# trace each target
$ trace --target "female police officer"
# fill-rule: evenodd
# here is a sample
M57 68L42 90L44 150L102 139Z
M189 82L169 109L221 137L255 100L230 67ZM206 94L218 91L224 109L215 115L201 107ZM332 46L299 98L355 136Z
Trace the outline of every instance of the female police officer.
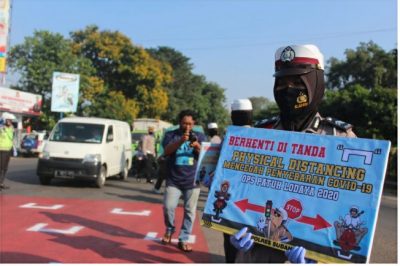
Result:
M324 63L323 55L315 45L292 45L279 48L275 54L275 72L274 97L280 110L280 116L255 123L255 127L311 133L323 135L329 135L351 137L356 137L352 130L352 126L344 122L331 118L324 118L318 112L318 107L323 98L325 88L324 83ZM270 263L282 263L288 259L294 263L305 263L305 249L302 247L296 247L286 252L281 251L257 244L253 245L253 241L251 238L251 233L246 233L246 229L244 228L235 235L231 237L231 242L239 251L235 262Z

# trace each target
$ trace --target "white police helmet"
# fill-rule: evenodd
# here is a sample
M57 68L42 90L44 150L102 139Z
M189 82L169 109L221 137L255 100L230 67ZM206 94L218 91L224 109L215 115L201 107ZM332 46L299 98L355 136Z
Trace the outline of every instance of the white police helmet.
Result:
M275 54L275 72L274 77L280 77L290 75L299 75L308 73L314 70L324 70L324 58L322 54L317 46L310 44L305 45L292 45L280 47Z
M275 211L279 213L281 216L283 221L286 221L288 219L288 215L286 210L284 208L280 207L278 208L276 208Z
M5 113L2 113L1 118L5 120L16 120L16 116L13 114L7 112L3 112Z

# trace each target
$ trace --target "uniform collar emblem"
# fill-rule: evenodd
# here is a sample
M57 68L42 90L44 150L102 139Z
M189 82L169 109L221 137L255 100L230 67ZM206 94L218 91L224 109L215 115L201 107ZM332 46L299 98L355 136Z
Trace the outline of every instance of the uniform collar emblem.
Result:
M295 51L289 46L285 48L282 52L280 58L282 62L288 62L292 61L295 57Z

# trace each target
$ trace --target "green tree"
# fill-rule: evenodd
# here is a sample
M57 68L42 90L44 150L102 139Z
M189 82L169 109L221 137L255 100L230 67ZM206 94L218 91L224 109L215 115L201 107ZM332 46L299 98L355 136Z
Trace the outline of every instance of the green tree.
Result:
M340 91L327 91L325 100L320 107L321 113L343 120L354 125L354 130L359 137L390 140L393 145L397 145L397 91L390 89L377 88L373 90L369 90L359 85L354 85L346 88Z
M95 72L92 67L90 61L73 53L71 46L71 42L59 34L46 31L35 31L32 37L25 38L24 42L11 48L9 54L9 65L11 73L16 73L20 76L19 81L15 88L20 90L43 95L43 105L42 107L43 115L40 119L48 128L52 127L57 119L58 115L50 112L52 83L53 72L57 72L76 73L81 75L81 81L80 90L83 92L88 84L88 78Z
M372 42L367 43L361 43L357 50L347 49L345 53L346 59L342 61L335 58L329 60L330 67L328 67L327 82L329 89L326 94L326 99L321 108L321 112L334 116L354 125L354 130L359 137L390 140L392 144L387 174L387 180L397 182L397 48L387 52Z
M87 116L91 116L107 118L115 119L125 121L129 123L133 122L133 119L137 117L139 110L138 104L133 100L125 97L122 92L118 91L105 91L97 96L96 99L90 107L84 111Z
M168 103L168 95L166 91L166 86L172 81L171 70L169 65L154 59L143 48L134 45L130 39L118 31L99 31L98 26L88 26L83 30L72 32L71 37L74 43L73 47L75 53L89 59L96 70L96 75L102 79L107 87L112 91L121 91L127 97L135 100L139 108L139 116L146 117L153 117L158 118L165 113Z
M174 49L169 47L160 47L146 50L155 58L170 65L172 69L173 82L167 88L169 103L166 111L161 118L177 123L177 117L179 112L184 109L191 109L197 112L199 115L198 123L205 125L209 122L216 122L223 126L228 123L228 113L224 106L225 99L224 90L215 83L209 82L201 75L192 74L193 66L190 62L190 59Z
M262 97L249 97L249 99L252 103L253 109L253 118L255 122L260 120L267 119L271 118L279 114L279 110L275 102L270 101L268 98L264 97L260 96Z
M345 60L339 60L335 58L331 58L328 60L327 87L331 89L342 89L350 85L359 84L368 89L379 87L395 89L397 88L397 48L387 52L371 41L367 43L362 43L355 50L351 49L346 49L345 54Z

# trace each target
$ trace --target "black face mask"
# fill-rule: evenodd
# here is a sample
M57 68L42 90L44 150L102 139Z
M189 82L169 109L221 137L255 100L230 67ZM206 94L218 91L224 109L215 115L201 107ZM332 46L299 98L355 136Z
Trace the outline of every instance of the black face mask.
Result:
M274 91L276 101L281 111L281 116L287 119L294 120L297 118L300 118L308 114L309 110L308 109L310 103L309 100L308 93L306 88L298 88L288 87Z
M253 115L252 110L236 110L231 112L231 116L232 124L236 126L251 126L253 123Z

